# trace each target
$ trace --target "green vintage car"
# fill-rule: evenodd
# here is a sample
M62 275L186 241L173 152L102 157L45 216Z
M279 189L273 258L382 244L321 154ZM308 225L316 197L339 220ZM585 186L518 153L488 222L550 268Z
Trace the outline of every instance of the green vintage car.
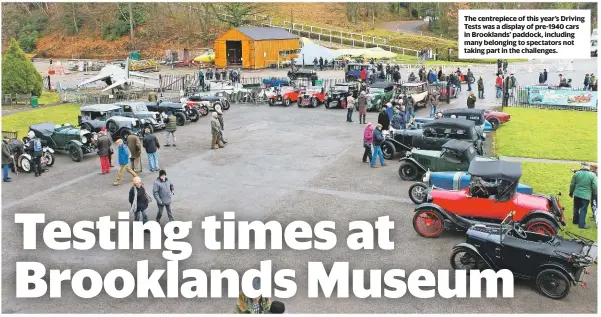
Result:
M368 94L368 98L367 111L375 111L379 112L382 108L387 103L392 99L394 95L395 87L394 83L390 82L382 81L384 82L377 82L371 85Z
M452 139L442 145L442 151L413 149L408 155L400 160L401 164L398 171L400 177L406 181L414 181L420 179L422 175L428 171L436 172L441 171L467 171L471 161L477 157L477 152L472 142L460 140Z

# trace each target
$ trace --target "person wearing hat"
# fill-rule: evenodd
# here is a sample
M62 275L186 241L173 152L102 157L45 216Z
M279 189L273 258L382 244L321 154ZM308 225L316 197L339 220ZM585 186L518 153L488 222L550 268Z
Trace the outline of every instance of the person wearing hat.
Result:
M127 145L123 141L121 138L116 141L117 149L118 162L120 166L117 177L113 185L116 186L120 185L122 180L123 172L126 171L131 174L134 178L138 176L129 166L130 162L130 152Z
M163 209L166 209L169 222L170 221L174 221L174 218L172 214L171 204L174 193L174 187L170 180L165 176L167 175L165 170L159 170L159 177L155 181L153 187L153 195L157 203L158 211L156 217L156 221L159 222L162 216Z
M174 148L176 145L176 140L175 133L177 129L177 120L172 111L168 112L168 116L165 120L166 125L165 129L166 133L165 144L167 147L171 145L171 139L173 143Z
M160 147L157 137L151 133L150 129L146 128L142 143L145 150L147 154L149 169L151 172L159 170L159 165L158 150Z
M100 164L101 170L99 174L105 174L110 173L110 167L111 145L111 141L107 134L105 126L100 131L97 143L98 155L100 160Z
M393 112L392 103L388 102L386 105L386 112L388 116L389 120L393 120L392 119L394 113Z
M217 116L220 126L220 139L221 141L224 145L228 143L224 140L223 132L224 128L224 123L222 109L220 105L216 105L218 106L215 106L215 112L217 113L218 117Z
M397 130L406 128L406 124L403 112L402 114L399 108L394 108L393 112L394 112L392 119L390 124L392 128Z
M370 167L375 168L377 168L376 163L376 158L379 157L381 165L381 166L385 166L388 164L385 164L382 149L381 151L381 146L384 142L384 137L382 133L383 128L381 124L377 124L373 134L373 143L374 151L372 155L371 164L370 162Z
M134 172L138 173L142 172L141 160L142 148L142 144L137 134L137 129L134 128L129 136L127 136L126 142L130 152L130 158L131 166Z
M358 99L359 113L359 123L362 124L366 124L367 104L367 99L366 92L362 90Z
M214 149L223 148L224 146L222 142L220 137L221 135L220 125L217 112L213 112L212 114L212 118L210 123L211 127L212 140L211 144L211 148Z
M577 224L582 229L586 229L590 228L586 224L586 215L589 204L593 197L593 193L597 193L597 177L591 170L589 164L583 162L580 170L576 171L571 180L569 195L574 200L573 205L573 224Z
M238 299L235 311L235 313L260 314L264 314L270 310L271 303L269 298L265 298L261 296L256 298L252 298L247 296L242 292L241 292ZM255 290L260 290L261 285L259 276L253 279L252 285Z
M9 137L5 135L4 137L3 135L2 150L2 178L3 182L8 182L12 181L9 175L10 164L12 164L14 158L11 152L11 150L9 144Z
M470 92L468 97L467 100L467 108L475 108L475 104L477 99L473 92Z
M478 98L480 99L484 99L484 85L482 77L480 76L477 82L478 90Z
M282 302L278 301L273 301L271 304L269 311L265 312L265 314L284 314L285 310L285 306Z
M363 140L364 152L363 157L362 159L363 163L367 163L371 162L372 156L373 133L374 128L372 122L368 123L364 130L364 136Z
M542 84L540 85L544 84L545 80L544 77L543 72L539 72L539 79L538 77L539 84Z
M382 108L378 116L378 124L381 125L381 126L383 130L387 130L389 129L390 121L389 117L387 113L387 108L385 107L383 108Z

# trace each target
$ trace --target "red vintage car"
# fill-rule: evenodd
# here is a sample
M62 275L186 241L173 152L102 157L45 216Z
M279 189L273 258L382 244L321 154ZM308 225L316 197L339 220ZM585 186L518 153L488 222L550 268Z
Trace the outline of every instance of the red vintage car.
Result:
M494 131L495 130L499 127L499 125L510 121L511 117L511 115L503 112L487 110L484 114L485 119L492 125Z
M327 94L326 93L325 88L321 87L314 87L307 89L299 96L298 103L298 107L309 106L316 107L326 101Z
M301 95L303 91L300 87L284 86L279 87L274 87L274 92L268 95L268 102L269 106L283 105L287 107L292 103L298 101L300 95Z
M561 226L565 226L564 208L560 204L557 196L550 197L543 195L529 195L516 192L521 174L521 163L483 158L478 158L471 162L468 172L471 176L470 186L461 190L430 189L427 194L426 202L416 207L413 222L414 228L419 235L430 238L438 237L444 229L464 231L477 224L493 225L498 224L505 219L508 213L514 212L513 219L516 223L520 223L526 231L549 235L555 235Z

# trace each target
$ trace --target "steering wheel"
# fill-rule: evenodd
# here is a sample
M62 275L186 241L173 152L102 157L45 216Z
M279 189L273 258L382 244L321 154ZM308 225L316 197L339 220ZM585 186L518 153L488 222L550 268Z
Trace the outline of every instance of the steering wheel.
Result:
M521 238L526 239L527 239L527 235L525 231L523 229L518 223L514 223L513 225L513 229L516 234L518 234Z

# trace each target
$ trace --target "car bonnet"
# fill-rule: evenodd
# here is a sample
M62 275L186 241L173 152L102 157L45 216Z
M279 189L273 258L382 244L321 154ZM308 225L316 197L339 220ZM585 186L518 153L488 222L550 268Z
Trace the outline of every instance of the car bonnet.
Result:
M516 204L520 207L529 210L550 211L549 201L544 197L536 196L520 193L519 192L515 194L515 198Z

